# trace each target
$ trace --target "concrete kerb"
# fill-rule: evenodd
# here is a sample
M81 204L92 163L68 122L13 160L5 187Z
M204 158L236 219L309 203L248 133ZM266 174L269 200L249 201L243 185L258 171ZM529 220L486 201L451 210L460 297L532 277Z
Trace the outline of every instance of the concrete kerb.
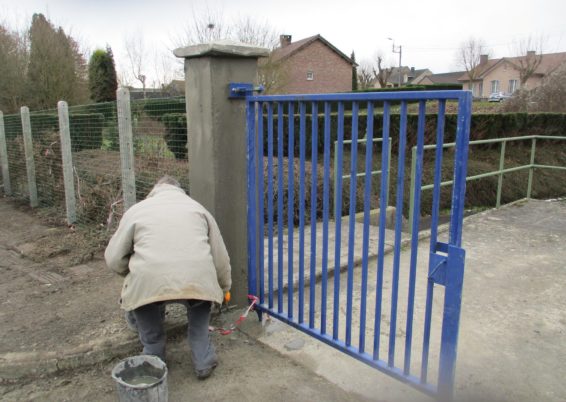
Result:
M125 357L139 351L140 345L136 335L132 334L118 336L113 338L99 339L77 346L67 350L53 351L11 352L0 355L0 383L9 382L14 382L38 375L52 374L66 370L95 365L109 361L116 358ZM186 319L174 315L166 325L168 336L176 336L182 334L186 327ZM246 335L252 337L267 347L271 347L263 342L251 331L241 331ZM419 231L419 240L430 238L430 230ZM449 223L438 226L438 233L446 232L449 228ZM506 208L526 202L526 198L500 207ZM402 241L401 247L407 246L410 242L410 238ZM474 215L486 215L491 210L486 210ZM390 253L393 248L389 248L385 253ZM464 218L465 221L472 216ZM356 261L357 265L362 261ZM250 319L254 319L250 314Z

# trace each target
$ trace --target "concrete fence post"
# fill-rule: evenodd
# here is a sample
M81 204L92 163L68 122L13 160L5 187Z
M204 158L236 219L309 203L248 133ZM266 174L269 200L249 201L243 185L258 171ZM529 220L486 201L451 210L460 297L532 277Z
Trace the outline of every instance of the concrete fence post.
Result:
M133 136L131 116L130 97L128 89L120 87L117 91L117 102L118 122L121 164L122 184L124 207L125 211L136 203L136 190L134 164Z
M8 156L6 142L4 122L3 116L3 112L0 110L0 161L2 173L3 187L4 195L9 196L12 194L11 189L11 185L9 173L9 169Z
M268 55L268 50L238 43L221 41L176 49L174 55L185 59L185 74L188 140L190 196L196 200L212 213L217 221L230 256L232 271L232 300L239 306L248 305L247 294L248 290L247 273L248 258L247 251L247 182L246 103L244 99L228 99L230 82L253 83L257 75L257 62L259 57Z
M33 151L32 135L29 109L26 105L20 108L21 113L22 129L24 146L26 165L27 176L29 192L30 204L31 207L36 207L39 205L38 198L35 167Z
M62 165L64 183L67 223L72 224L76 222L76 204L74 184L73 167L70 132L69 115L67 102L63 101L58 101L58 114L60 137L61 143Z

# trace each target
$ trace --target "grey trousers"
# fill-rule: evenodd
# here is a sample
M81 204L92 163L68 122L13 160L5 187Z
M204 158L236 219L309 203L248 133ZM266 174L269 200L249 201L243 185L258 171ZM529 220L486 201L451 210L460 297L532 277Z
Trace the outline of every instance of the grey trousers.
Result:
M217 365L217 359L214 347L210 341L209 332L209 326L211 310L211 302L198 300L180 300L174 302L186 305L187 310L188 326L187 337L195 370L199 371L208 369ZM132 311L140 340L143 346L143 353L157 356L165 361L166 338L163 322L164 302L159 302L142 306Z

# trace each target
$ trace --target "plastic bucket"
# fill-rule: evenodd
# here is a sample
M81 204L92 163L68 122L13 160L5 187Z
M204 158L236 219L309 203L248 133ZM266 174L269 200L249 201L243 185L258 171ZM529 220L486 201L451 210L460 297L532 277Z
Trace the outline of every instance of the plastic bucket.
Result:
M165 363L158 357L149 355L140 355L127 358L119 362L112 370L112 377L116 383L119 401L124 402L168 402L167 375L167 368Z

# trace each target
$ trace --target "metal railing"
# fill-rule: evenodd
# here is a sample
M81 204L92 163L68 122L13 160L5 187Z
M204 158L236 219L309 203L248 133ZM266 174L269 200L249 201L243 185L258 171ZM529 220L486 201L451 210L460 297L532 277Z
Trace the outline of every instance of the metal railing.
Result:
M340 175L340 171L337 158L335 156L334 161L334 192L334 205L337 206L337 200L338 194L336 190L337 188L337 182ZM391 154L391 142L389 136L388 158L388 162L387 166L388 172L390 168ZM382 170L375 170L370 172L370 176L374 176L382 174ZM338 141L334 141L334 156L338 155ZM341 180L349 179L353 176L350 173L345 175L341 175ZM372 143L383 142L383 138L373 138ZM365 177L365 172L356 173L356 177ZM364 143L368 142L366 138L357 141L356 144ZM344 140L342 144L353 144L352 140ZM338 210L336 207L334 210L334 220L338 219L336 215ZM386 205L388 205L389 197L389 192L387 192L386 199L387 197ZM389 190L389 175L387 175L387 187ZM341 214L341 210L339 213Z
M496 170L476 175L466 177L466 182L494 176L499 176L498 181L496 203L496 208L501 207L501 197L504 174L529 169L529 174L527 188L527 199L531 198L532 185L534 172L535 169L549 169L566 170L566 166L541 165L535 163L536 144L537 140L566 140L566 136L557 136L531 135L529 136L513 137L470 141L469 145L501 143L499 164L499 168ZM507 142L520 141L525 141L530 139L531 143L530 160L529 164L507 168L504 167L506 147ZM412 147L411 166L410 202L409 209L409 224L412 225L414 212L414 185L416 173L416 156L417 146ZM435 184L430 184L421 186L421 190L428 190L433 188ZM440 187L454 184L452 180L440 182ZM431 149L436 149L437 144L424 145L424 150ZM442 145L443 148L453 148L456 143L447 143Z

